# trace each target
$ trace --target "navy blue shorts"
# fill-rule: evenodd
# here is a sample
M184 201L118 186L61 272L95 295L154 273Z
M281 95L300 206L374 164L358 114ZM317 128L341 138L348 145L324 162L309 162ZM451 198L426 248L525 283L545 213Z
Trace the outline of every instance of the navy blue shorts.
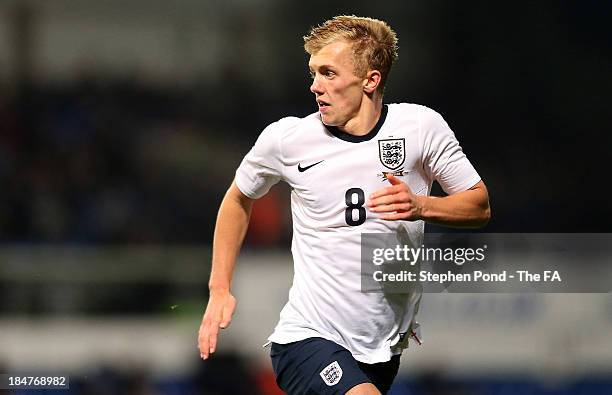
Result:
M391 360L387 362L372 364L363 363L356 361L348 350L329 340L315 337L287 344L272 343L270 355L277 383L281 389L290 395L343 395L354 386L363 383L373 383L383 395L389 390L393 381L397 374L400 361L400 355L393 356Z

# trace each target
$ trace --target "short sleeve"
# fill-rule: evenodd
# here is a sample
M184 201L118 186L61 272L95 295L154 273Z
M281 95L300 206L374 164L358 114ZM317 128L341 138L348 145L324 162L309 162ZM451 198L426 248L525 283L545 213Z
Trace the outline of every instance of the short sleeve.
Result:
M272 186L281 180L283 163L280 148L280 138L282 134L282 120L271 124L265 128L258 138L255 144L243 159L236 172L236 176L235 181L237 186L246 196L254 199L258 199L267 193Z
M480 176L467 158L453 132L440 114L424 106L420 112L420 136L422 151L422 161L424 169L430 179L438 181L444 191L449 194L457 193L469 189L481 180Z

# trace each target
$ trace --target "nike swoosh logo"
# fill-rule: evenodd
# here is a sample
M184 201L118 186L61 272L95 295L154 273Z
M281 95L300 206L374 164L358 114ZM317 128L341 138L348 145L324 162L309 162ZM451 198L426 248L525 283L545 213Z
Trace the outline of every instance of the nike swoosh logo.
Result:
M303 172L313 167L314 166L319 164L323 162L325 160L321 160L321 161L315 163L308 166L302 167L301 164L298 164L298 170L299 172Z

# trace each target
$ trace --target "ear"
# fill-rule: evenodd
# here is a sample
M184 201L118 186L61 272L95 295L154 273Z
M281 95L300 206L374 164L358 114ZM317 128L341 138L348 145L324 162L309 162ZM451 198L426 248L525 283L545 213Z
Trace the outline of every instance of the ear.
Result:
M374 93L378 87L381 81L381 74L377 69L368 71L364 80L363 81L363 88L365 93L370 94Z

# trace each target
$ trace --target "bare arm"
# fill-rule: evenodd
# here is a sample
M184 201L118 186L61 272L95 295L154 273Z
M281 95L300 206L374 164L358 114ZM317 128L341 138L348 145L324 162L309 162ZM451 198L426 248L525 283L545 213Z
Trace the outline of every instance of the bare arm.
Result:
M254 200L247 197L241 192L233 182L226 194L221 204L218 215L215 228L213 244L213 254L212 267L209 285L210 291L229 291L235 262L247 230L251 211Z
M486 225L490 218L490 209L486 185L481 181L468 190L444 197L419 196L414 194L406 184L394 176L388 175L391 186L380 189L372 194L368 203L371 211L381 213L381 218L388 220L407 220L411 221L422 220L439 225L466 228L478 228Z
M490 209L487 189L484 183L481 181L473 187L465 191L444 197L419 196L418 201L421 208L420 213L421 218L427 222L439 225L467 228L478 228L486 225L490 218Z
M247 230L251 211L254 200L247 197L241 192L233 182L226 193L219 210L214 233L212 267L209 283L210 297L199 331L198 342L201 357L206 360L216 349L219 328L223 329L229 326L236 304L236 300L230 291L235 263Z

